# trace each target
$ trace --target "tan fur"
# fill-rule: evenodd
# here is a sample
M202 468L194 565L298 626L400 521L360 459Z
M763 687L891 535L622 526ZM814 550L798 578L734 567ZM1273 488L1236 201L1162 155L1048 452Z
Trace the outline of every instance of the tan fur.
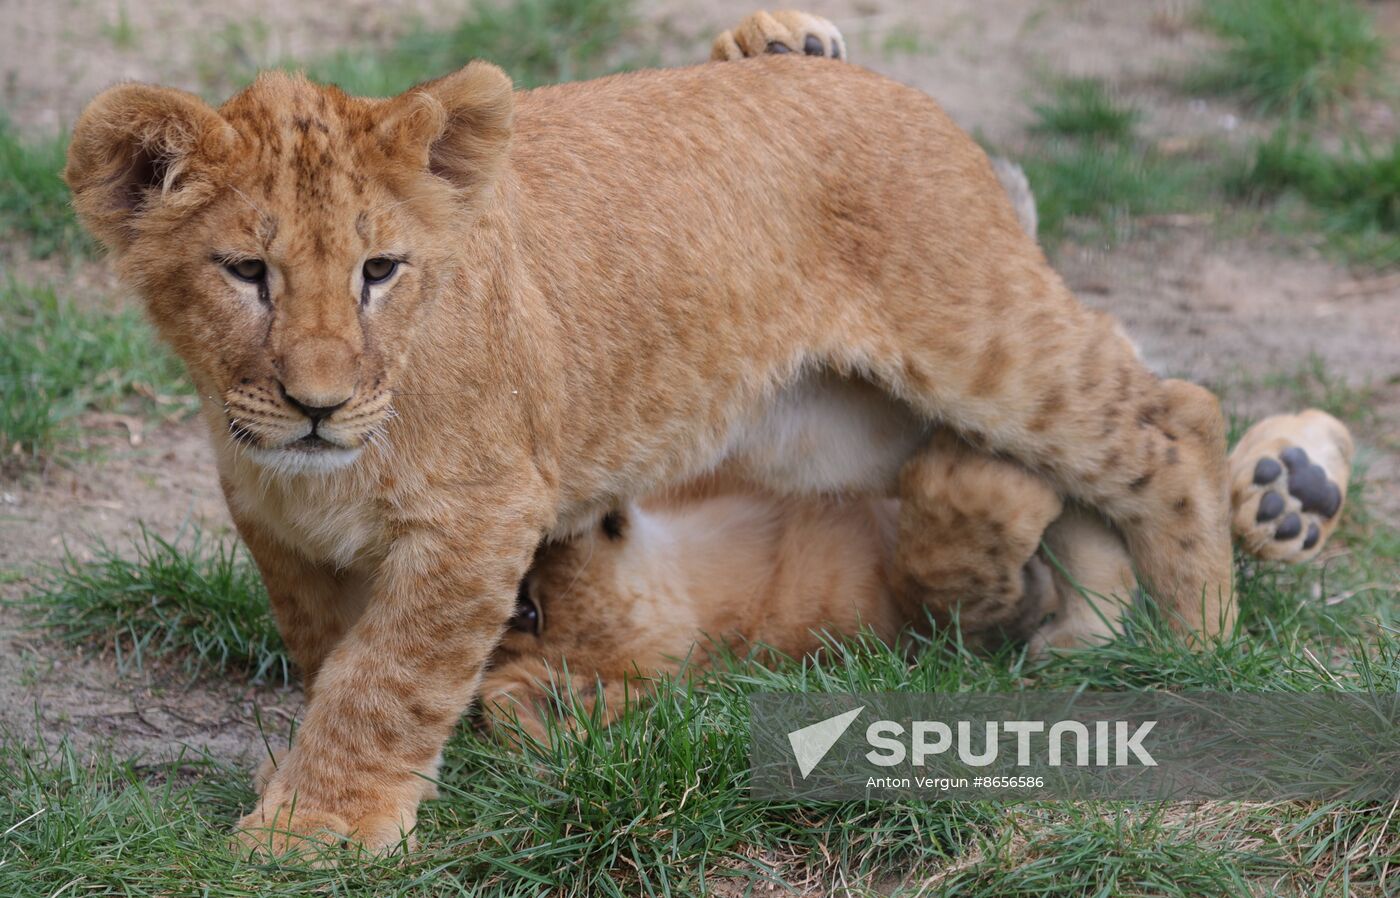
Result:
M941 435L903 475L919 481L915 500L789 498L770 495L739 484L709 482L626 506L615 520L541 549L519 599L538 611L538 626L517 625L507 632L482 682L483 722L509 738L511 720L537 739L544 735L553 690L572 689L592 713L600 684L606 699L602 720L612 720L630 699L647 693L657 675L707 670L715 644L743 653L758 645L792 657L812 653L827 639L851 636L863 627L895 645L902 634L958 622L970 643L978 645L1034 636L1039 651L1050 647L1044 634L1075 626L1074 639L1108 636L1136 585L1122 540L1090 513L1067 509L1045 482L1012 462L1001 461ZM1105 631L1089 633L1082 591L1114 597ZM1037 554L1043 537L1071 573L1067 576Z
M816 650L819 636L850 636L863 621L884 639L929 620L947 626L956 617L964 638L979 644L1026 637L1032 654L1104 641L1118 635L1122 614L1138 592L1131 560L1121 538L1100 515L1077 504L1065 505L1045 480L1013 463L979 453L944 432L903 471L905 503L782 498L713 476L628 508L625 526L610 538L600 530L543 549L522 589L522 605L541 613L508 633L482 684L484 720L494 727L509 718L537 737L543 736L549 689L567 669L571 688L592 711L598 687L607 696L605 720L621 712L625 698L647 691L655 675L707 669L708 647L718 642L738 650L759 642L793 656ZM1264 558L1303 561L1319 551L1341 517L1310 514L1290 495L1287 508L1322 526L1320 542L1304 550L1306 527L1293 539L1277 540L1274 531L1283 514L1263 524L1255 519L1261 496L1269 489L1284 491L1283 480L1263 486L1253 481L1258 459L1302 446L1344 492L1353 448L1345 426L1327 414L1312 409L1299 415L1274 415L1250 429L1230 457L1236 532L1245 550ZM845 45L831 22L803 12L756 13L715 41L714 59L734 59L766 53L773 42L799 48L814 34L829 54ZM996 159L997 174L1029 236L1035 236L1036 209L1024 173L1011 162ZM826 388L879 416L879 398ZM828 446L841 435L825 434Z
M943 423L983 450L1001 453L1114 520L1174 622L1208 636L1233 620L1222 419L1210 394L1147 373L1110 318L1078 305L1019 226L983 152L924 95L848 64L790 54L512 93L502 72L482 62L389 100L364 100L273 72L216 110L179 91L128 84L99 95L76 123L66 174L82 219L114 251L121 275L143 293L156 326L187 363L204 403L230 508L266 579L276 616L313 696L297 741L242 825L252 841L279 851L329 828L375 848L393 847L414 824L421 779L468 701L513 608L516 587L541 537L575 532L612 503L725 466L762 475L774 490L893 486L897 471L831 463L818 437L834 431L821 383L851 383L886 394L891 415L864 418L876 459L894 463L909 434ZM233 280L221 263L244 257L268 262L267 291ZM392 282L366 291L360 273L367 258L405 257ZM331 406L315 448L297 442L313 431L297 406ZM774 460L768 439L781 434L802 456Z
M539 633L509 629L483 682L482 705L490 722L516 714L529 733L543 735L544 686L570 686L591 707L599 679L607 692L608 719L621 709L623 691L641 695L653 674L708 667L710 647L722 644L741 653L761 644L787 654L805 654L820 646L820 630L849 635L865 625L892 641L909 622L908 610L890 601L881 566L869 563L883 554L894 536L890 502L795 499L719 487L707 493L692 491L682 498L658 497L628 506L621 519L622 538L612 539L599 527L543 550L524 588L532 595L543 618ZM559 683L567 670L571 682Z
M1047 530L1044 536L1044 551L1053 581L1047 615L1030 635L1029 648L1033 656L1042 656L1050 650L1088 646L1111 640L1121 633L1122 616L1138 595L1138 586L1128 554L1122 540L1097 513L1072 504Z
M1131 561L1122 539L1097 512L1062 501L1046 481L1017 465L974 450L942 433L904 470L906 500L781 498L732 481L709 479L625 507L613 536L603 526L541 549L519 599L538 611L537 627L518 625L506 635L484 678L481 693L484 724L509 739L518 727L537 738L544 738L554 690L572 689L593 714L600 685L606 699L601 719L608 722L651 689L657 676L707 671L715 644L741 652L759 643L791 657L813 653L827 640L853 636L863 625L893 645L904 631L917 632L929 621L942 628L957 624L966 642L979 647L1024 638L1033 656L1108 641L1120 634L1123 614L1139 593ZM1306 562L1322 545L1302 550L1302 538L1278 540L1255 520L1262 488L1252 480L1258 460L1300 445L1345 488L1352 444L1345 427L1321 411L1265 418L1247 433L1230 457L1235 513L1242 549L1260 558ZM1341 517L1339 513L1323 523L1329 535Z

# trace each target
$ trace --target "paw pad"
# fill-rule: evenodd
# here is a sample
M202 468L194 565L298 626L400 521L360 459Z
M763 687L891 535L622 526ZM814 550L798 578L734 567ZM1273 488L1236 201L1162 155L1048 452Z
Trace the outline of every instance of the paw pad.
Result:
M1284 464L1288 469L1288 491L1301 502L1303 511L1319 514L1329 519L1335 515L1341 506L1341 494L1339 486L1329 479L1326 471L1319 465L1312 463L1305 450L1300 447L1291 447L1280 454Z
M1287 540L1295 537L1302 531L1302 525L1300 516L1295 512L1290 512L1279 524L1275 532L1275 539L1280 540Z
M1304 514L1312 519L1307 521L1303 550L1314 548L1321 536L1321 528L1317 517L1327 521L1336 515L1342 504L1341 488L1331 480L1323 467L1312 462L1306 450L1298 446L1289 446L1279 453L1277 459L1267 456L1259 459L1254 467L1252 481L1257 486L1269 488L1260 498L1255 517L1257 524L1278 520L1273 532L1273 539L1280 541L1292 540L1305 532ZM1296 510L1285 513L1290 504L1289 497L1296 502Z
M1244 434L1230 456L1232 528L1247 552L1261 559L1294 562L1305 561L1319 551L1336 528L1343 510L1354 445L1345 425L1323 411L1312 409L1296 414L1273 415L1255 424Z
M1263 522L1275 519L1283 512L1285 505L1283 498L1277 492L1269 491L1261 499L1255 521Z

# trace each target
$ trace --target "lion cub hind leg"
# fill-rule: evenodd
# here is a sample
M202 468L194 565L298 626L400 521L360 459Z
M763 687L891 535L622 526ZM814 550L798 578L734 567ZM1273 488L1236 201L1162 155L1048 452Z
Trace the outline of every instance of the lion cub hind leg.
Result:
M881 364L898 392L982 449L1007 455L1047 478L1061 495L1102 511L1123 533L1139 575L1167 621L1183 632L1213 635L1233 626L1234 614L1224 418L1210 392L1183 382L1161 380L1148 371L1111 318L1078 305L1055 276L1013 242L1003 222L995 229L1004 263L988 270L992 295L942 307L942 314L929 314L923 291L905 298L906 285L898 285L889 306L899 315L888 333L900 346L897 362ZM904 491L900 499L918 499Z
M964 634L981 637L988 642L1026 637L1049 610L1053 589L1044 566L1032 560L1047 526L1060 514L1063 503L1046 481L1016 464L976 451L951 434L939 432L901 471L897 544L890 578L895 596L914 618L922 604L942 624L956 618Z
M1085 477L1089 502L1114 520L1127 545L1142 585L1152 594L1168 623L1184 632L1209 636L1232 630L1237 612L1233 594L1233 557L1230 537L1226 427L1217 397L1202 387L1179 380L1160 380L1149 374L1133 410L1117 429L1109 451L1122 453L1121 465ZM1135 364L1137 351L1129 345Z
M770 53L782 53L801 52L807 55L839 59L846 58L845 40L833 23L821 17L794 10L771 12L760 11L749 16L733 29L725 31L715 39L710 58L717 61L734 60Z
M1344 424L1323 411L1312 409L1296 415L1276 415L1258 422L1245 433L1229 458L1232 505L1234 509L1233 530L1245 550L1259 558L1297 563L1311 559L1320 551L1340 522L1355 446Z
M1234 615L1224 420L1214 397L1197 386L1154 378L1112 320L1079 307L1038 255L1004 229L1011 217L994 214L994 205L971 204L964 215L972 231L985 236L975 264L985 267L966 281L979 287L958 297L958 307L930 302L947 291L946 269L933 282L903 281L886 298L897 311L885 336L902 348L892 357L863 360L888 372L888 382L932 420L942 420L994 451L1005 452L1047 476L1062 493L1105 511L1120 527L1140 569L1174 626L1209 635L1232 626ZM845 58L845 47L831 23L802 13L757 13L717 39L711 57L720 60L794 51L800 40L805 52ZM1016 167L1003 164L989 167L1010 197L1022 232L1035 236L1034 199Z

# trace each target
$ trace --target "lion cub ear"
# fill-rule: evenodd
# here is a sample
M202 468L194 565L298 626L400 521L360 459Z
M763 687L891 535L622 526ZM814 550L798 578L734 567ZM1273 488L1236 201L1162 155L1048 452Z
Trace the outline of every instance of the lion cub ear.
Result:
M193 161L216 162L228 153L236 139L235 131L214 109L192 93L144 84L124 84L107 89L91 101L78 118L69 146L64 177L72 192L76 211L87 228L107 247L120 253L145 224L162 218L172 225L213 195L214 185L196 172Z
M409 161L457 185L468 199L477 199L490 187L505 160L513 128L514 106L513 84L504 71L488 62L475 61L452 74L418 86L391 101L391 110L380 129L404 153L411 154Z

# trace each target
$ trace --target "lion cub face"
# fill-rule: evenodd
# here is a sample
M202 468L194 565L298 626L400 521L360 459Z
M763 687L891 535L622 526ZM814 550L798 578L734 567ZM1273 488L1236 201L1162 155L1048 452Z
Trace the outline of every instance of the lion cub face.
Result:
M543 545L520 587L516 611L492 664L499 675L508 672L516 661L532 667L539 658L560 669L601 672L605 676L621 675L637 667L644 670L657 669L667 657L685 655L702 628L700 601L689 576L692 565L673 550L686 544L679 539L678 522L669 509L648 509L629 503L603 517L594 527L566 541Z
M115 253L123 274L145 297L156 325L185 361L208 407L220 410L229 434L257 462L286 472L348 465L391 418L393 394L418 329L441 285L454 276L453 254L504 149L511 107L510 84L498 70L471 68L389 100L366 100L283 73L268 73L216 110L184 92L139 85L114 87L92 103L77 124L65 174L86 224ZM469 153L451 145L451 166L433 156L461 138L450 121L477 138ZM482 101L494 106L475 123L471 114Z

